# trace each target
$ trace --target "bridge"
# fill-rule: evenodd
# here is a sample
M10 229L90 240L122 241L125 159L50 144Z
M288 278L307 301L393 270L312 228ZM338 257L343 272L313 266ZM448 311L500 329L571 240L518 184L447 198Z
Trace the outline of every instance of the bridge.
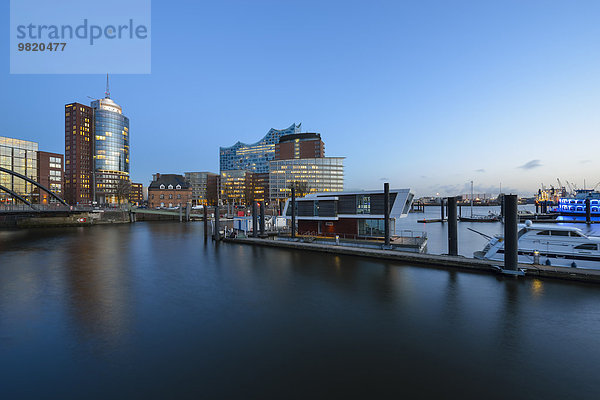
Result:
M58 202L67 207L70 207L65 201L49 189L37 182L30 178L26 176L11 170L1 167L0 166L0 171L19 178L28 182L32 184L38 188L48 193L51 197L55 198ZM0 186L0 190L1 190L9 194L14 198L19 200L24 203L32 209L36 211L36 207L33 206L33 204L15 192L1 185Z

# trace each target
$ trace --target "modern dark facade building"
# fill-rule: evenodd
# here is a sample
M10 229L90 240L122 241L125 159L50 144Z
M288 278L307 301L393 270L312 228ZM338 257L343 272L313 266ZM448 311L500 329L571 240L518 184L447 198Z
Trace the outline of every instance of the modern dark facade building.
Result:
M298 233L302 235L310 235L333 236L338 235L351 238L363 238L380 237L384 235L384 195L382 190L375 191L312 193L296 201L298 228ZM390 229L393 234L395 230L395 220L407 216L414 197L409 189L390 190ZM287 218L291 218L291 211L290 200L287 200L284 212Z
M63 198L63 189L64 185L63 181L64 173L63 171L64 159L62 154L38 151L37 156L37 166L38 182L43 186L47 188L60 197ZM40 204L56 203L57 200L44 191L39 189L35 189Z
M324 144L319 133L298 133L296 134L286 135L281 137L275 147L275 160L299 159L308 158L321 158L325 156Z
M153 175L153 180L148 188L148 204L149 208L168 207L185 206L192 201L192 188L186 181L184 176L175 174L163 174L157 173Z
M287 135L299 133L301 128L301 124L293 124L289 127L282 130L270 129L267 135L257 142L252 144L247 144L239 142L230 147L220 147L220 172L226 171L243 170L249 171L255 173L269 173L269 162L275 159L275 147L281 137Z
M90 204L93 200L93 170L94 166L93 149L94 126L93 122L94 112L92 108L79 103L73 103L65 105L65 176L64 185L65 201L71 205L84 204Z

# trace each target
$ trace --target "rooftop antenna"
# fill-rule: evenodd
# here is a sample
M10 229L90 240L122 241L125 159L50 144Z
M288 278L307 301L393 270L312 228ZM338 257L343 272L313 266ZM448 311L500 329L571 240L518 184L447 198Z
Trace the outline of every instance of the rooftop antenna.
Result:
M109 78L108 74L107 72L106 81L106 85L105 98L110 99L109 79Z

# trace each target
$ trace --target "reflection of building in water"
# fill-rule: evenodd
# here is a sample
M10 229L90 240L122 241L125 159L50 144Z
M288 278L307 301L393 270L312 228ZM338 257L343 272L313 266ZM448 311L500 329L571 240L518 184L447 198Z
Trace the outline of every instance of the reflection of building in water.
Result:
M80 326L82 333L104 340L116 340L129 329L130 312L129 307L131 301L129 297L130 289L129 261L125 259L127 242L123 241L119 230L111 227L107 229L96 229L92 235L86 234L72 241L76 242L67 250L67 258L65 265L71 310Z

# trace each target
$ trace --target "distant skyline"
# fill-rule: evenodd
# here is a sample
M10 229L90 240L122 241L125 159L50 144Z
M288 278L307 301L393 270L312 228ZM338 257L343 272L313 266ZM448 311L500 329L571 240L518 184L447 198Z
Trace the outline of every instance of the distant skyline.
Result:
M590 188L600 181L600 158L596 156L600 125L600 24L600 1L524 1L318 2L197 2L184 0L175 7L158 1L152 4L152 73L147 75L111 75L111 96L131 121L131 179L147 186L154 172L219 171L219 146L229 146L238 141L252 143L263 137L270 128L283 129L294 123L302 123L302 130L321 133L327 156L346 156L346 189L375 189L387 180L393 188L409 187L419 196L469 193L472 179L477 193L497 193L501 183L503 190L529 196L543 184L557 186L556 178ZM75 101L89 105L89 96L101 98L105 89L105 75L9 75L9 3L0 6L5 34L0 42L0 52L5 55L0 81L1 135L40 142L40 150L64 153L64 105Z

